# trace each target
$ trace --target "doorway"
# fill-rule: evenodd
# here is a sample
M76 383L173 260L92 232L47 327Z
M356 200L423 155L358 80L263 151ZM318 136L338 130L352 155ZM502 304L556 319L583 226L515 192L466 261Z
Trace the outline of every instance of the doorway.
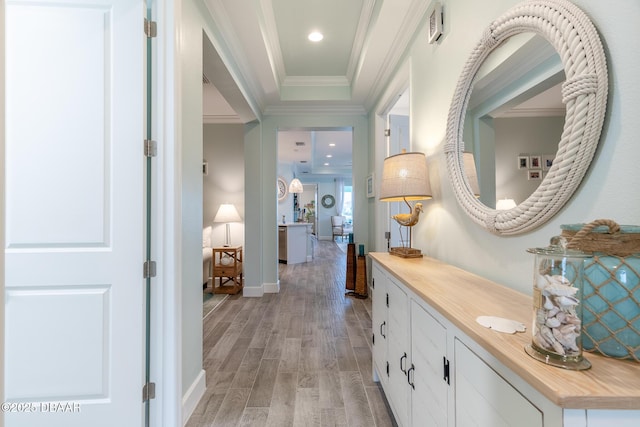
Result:
M320 240L332 240L330 216L347 214L352 218L353 213L351 197L345 204L344 189L351 189L348 196L352 196L352 172L353 128L315 128L279 129L277 136L278 164L278 175L288 184L296 177L303 183L303 192L295 196L290 194L278 199L277 210L278 221L284 216L286 222L295 221L299 218L305 220L303 215L309 212L305 204L311 201L305 194L305 185L312 185L315 197L315 237Z
M389 135L387 139L387 156L398 154L404 150L411 152L410 129L409 102L409 89L407 88L399 97L396 102L391 108L387 116L387 129L389 129ZM403 202L387 202L388 210L386 217L387 219L387 230L390 232L389 247L404 246L408 246L408 233L402 234L398 225L391 217L399 213L407 213L409 210L407 204Z

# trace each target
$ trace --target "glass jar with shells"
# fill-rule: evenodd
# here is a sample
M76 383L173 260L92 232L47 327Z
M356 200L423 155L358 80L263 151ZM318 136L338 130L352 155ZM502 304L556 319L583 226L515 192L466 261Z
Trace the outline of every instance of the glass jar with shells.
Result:
M580 251L566 249L566 238L557 236L551 239L550 247L543 248L531 248L526 251L535 255L533 278L533 299L532 342L525 347L525 351L533 358L549 365L574 370L590 369L591 363L582 356L582 299L583 259L588 256Z

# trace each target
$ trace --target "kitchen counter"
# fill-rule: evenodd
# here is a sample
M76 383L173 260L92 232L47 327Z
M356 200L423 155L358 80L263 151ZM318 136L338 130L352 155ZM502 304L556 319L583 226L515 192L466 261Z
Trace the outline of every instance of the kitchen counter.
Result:
M304 222L278 224L278 258L280 263L293 264L307 262L312 260L310 237L312 224Z

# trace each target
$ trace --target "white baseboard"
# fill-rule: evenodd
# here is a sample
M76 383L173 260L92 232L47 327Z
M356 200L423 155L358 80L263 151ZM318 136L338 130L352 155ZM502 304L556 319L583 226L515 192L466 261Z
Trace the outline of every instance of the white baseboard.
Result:
M262 297L265 293L264 289L264 285L256 287L257 286L247 286L243 287L242 292L243 290L243 297Z
M267 293L279 293L280 289L280 288L279 279L277 283L268 283L264 284L264 292Z
M201 370L195 381L191 385L183 397L182 402L183 426L186 424L206 390L206 370Z

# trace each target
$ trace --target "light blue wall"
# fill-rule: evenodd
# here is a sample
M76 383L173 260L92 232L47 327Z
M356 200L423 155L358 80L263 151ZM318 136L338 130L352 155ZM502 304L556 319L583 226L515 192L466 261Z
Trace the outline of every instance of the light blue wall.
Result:
M202 273L202 230L203 218L202 197L203 183L202 174L203 138L202 112L202 24L200 16L192 1L183 2L181 22L180 87L182 103L181 114L181 130L178 140L181 178L180 182L182 199L180 200L181 236L180 244L181 260L182 316L182 390L183 396L202 371L202 315L200 310L193 308L202 306L202 289L201 285Z
M534 231L524 235L505 238L492 235L471 221L460 208L448 179L443 148L445 138L448 110L460 72L468 55L489 23L519 1L515 0L496 0L488 2L445 0L442 5L445 12L444 37L438 44L429 45L425 31L417 37L410 54L411 80L411 136L414 148L427 154L434 199L425 203L425 212L413 235L415 245L427 254L513 288L527 294L531 292L532 256L526 253L527 248L547 245L550 237L559 234L561 224L589 222L597 218L611 218L623 224L640 224L640 199L635 194L640 185L640 173L637 165L640 152L637 137L640 131L640 91L636 74L640 66L640 55L634 54L629 42L640 38L640 4L635 0L617 1L614 7L599 0L574 0L575 4L585 11L600 32L607 56L610 78L608 111L600 143L591 167L579 189L563 210L547 224Z

